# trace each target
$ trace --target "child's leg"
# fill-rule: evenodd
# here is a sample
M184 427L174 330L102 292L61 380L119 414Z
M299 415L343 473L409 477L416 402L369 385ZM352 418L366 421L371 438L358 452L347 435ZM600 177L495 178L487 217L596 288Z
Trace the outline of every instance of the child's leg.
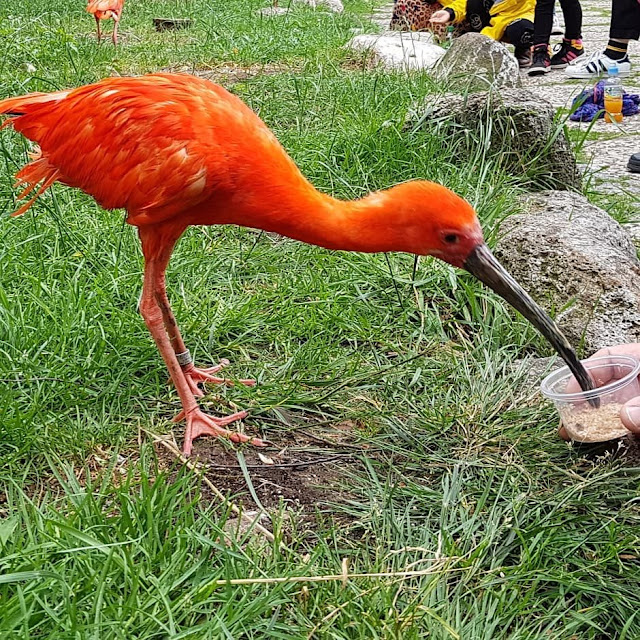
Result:
M575 59L584 54L584 50L581 39L582 17L582 12L579 0L560 0L565 24L565 31L562 43L560 47L550 59L550 67L557 69L564 68L573 63Z
M506 27L502 40L510 44L514 45L517 49L530 48L533 41L534 25L530 20L523 18L514 21Z
M629 0L615 0L612 5L612 14L610 26L610 39L604 54L612 60L619 60L626 59L628 46L630 39L637 40L640 35L640 3Z
M612 12L609 38L613 40L628 44L628 40L637 40L640 35L640 4L635 0L614 0L612 4Z
M555 0L537 0L535 10L535 23L533 39L534 46L544 44L548 45L551 33L553 21L553 15Z
M534 29L534 25L530 20L523 18L514 21L507 26L503 36L502 41L512 44L515 48L514 54L518 62L520 68L525 68L530 67L532 62L531 49Z
M579 0L560 0L560 4L563 12L565 27L565 32L564 37L568 40L580 40L582 36L581 34L582 24L582 10Z
M535 10L535 17L533 41L533 58L531 67L528 73L533 76L546 74L550 69L550 65L549 42L553 25L553 20L555 0L537 0Z

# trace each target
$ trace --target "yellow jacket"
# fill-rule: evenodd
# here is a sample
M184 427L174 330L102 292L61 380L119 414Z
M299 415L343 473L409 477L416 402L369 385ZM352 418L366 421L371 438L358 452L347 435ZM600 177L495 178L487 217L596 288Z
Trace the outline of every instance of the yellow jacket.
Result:
M513 22L519 19L527 19L533 22L534 18L535 6L536 0L495 0L490 12L491 19L489 25L482 29L481 33L496 40L501 40L504 34L505 29ZM467 0L438 0L443 7L452 9L455 14L454 22L457 23L464 21L466 17L466 12Z

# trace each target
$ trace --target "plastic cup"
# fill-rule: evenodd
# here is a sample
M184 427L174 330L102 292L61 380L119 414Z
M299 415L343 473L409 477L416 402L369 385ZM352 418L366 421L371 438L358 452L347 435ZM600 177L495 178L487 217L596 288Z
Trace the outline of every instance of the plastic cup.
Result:
M572 440L582 443L603 442L623 437L630 433L623 425L619 416L622 406L629 400L640 395L640 383L637 378L640 373L640 362L631 356L616 355L593 358L582 362L596 384L596 388L588 392L583 392L567 366L548 375L541 384L541 391L543 395L553 401L560 416L564 427ZM587 401L594 398L599 399L599 407L595 408Z

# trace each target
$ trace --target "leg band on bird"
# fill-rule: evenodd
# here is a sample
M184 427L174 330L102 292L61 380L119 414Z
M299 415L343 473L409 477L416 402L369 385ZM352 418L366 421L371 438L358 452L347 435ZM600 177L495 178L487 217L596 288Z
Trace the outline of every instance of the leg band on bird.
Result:
M175 354L180 366L184 367L189 365L193 363L193 361L189 350L188 349L183 352Z

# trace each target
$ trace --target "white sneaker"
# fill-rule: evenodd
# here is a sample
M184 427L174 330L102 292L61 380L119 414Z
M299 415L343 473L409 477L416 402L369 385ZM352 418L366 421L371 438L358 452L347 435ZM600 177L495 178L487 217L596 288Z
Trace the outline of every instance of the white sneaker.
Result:
M585 57L578 58L567 66L564 73L570 78L584 79L595 78L607 73L609 68L615 64L618 68L620 75L625 75L629 73L631 69L631 64L627 54L622 60L614 60L605 55L601 50Z
M552 26L551 35L561 35L565 32L564 31L561 25L558 17L556 13L554 11L553 17L553 21Z

